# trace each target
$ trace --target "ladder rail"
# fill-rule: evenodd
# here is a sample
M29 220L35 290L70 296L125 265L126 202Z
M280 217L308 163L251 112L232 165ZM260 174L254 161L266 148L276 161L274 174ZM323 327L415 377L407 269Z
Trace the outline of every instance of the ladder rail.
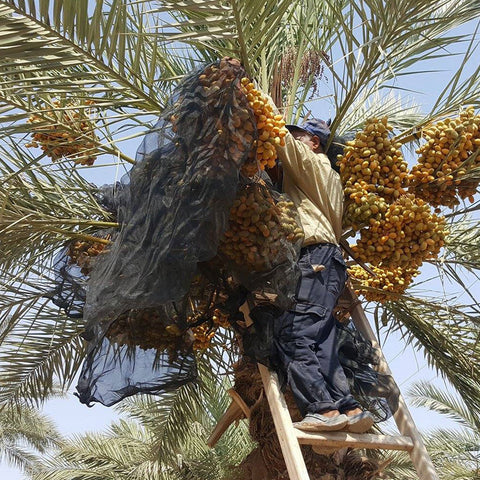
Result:
M399 390L398 407L393 416L399 431L402 435L410 437L413 442L413 447L409 452L412 462L415 467L420 480L440 480L437 474L419 431L418 431L404 399ZM380 357L380 363L377 370L390 376L395 381L381 348L372 329L360 302L357 302L356 296L349 286L347 287L354 302L354 307L351 311L352 319L356 327L367 340L371 341L373 346L379 351Z
M273 419L276 431L287 468L289 474L290 480L310 480L309 476L297 437L295 429L292 423L290 414L283 395L280 389L280 385L277 374L272 372L264 365L258 363L258 366Z

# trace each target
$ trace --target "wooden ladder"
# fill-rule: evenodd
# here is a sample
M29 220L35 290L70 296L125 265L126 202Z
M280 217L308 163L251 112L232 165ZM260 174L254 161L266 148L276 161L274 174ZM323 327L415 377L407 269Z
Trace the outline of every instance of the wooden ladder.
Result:
M399 435L356 434L339 431L331 432L305 432L295 428L292 422L290 414L280 387L277 375L265 366L258 364L266 396L269 404L279 441L286 465L290 480L310 480L301 450L299 445L311 445L318 453L331 453L336 450L347 447L354 448L397 450L408 451L418 475L419 480L439 480L429 455L403 398L400 393L398 399L398 407L393 416L399 431ZM209 446L213 447L226 429L233 422L245 417L249 418L249 408L241 398L234 390L229 390L232 401L227 411L218 423L207 442ZM392 375L360 302L355 301L355 306L351 311L352 318L356 327L367 340L371 341L374 347L378 349L380 360L378 371L388 375ZM352 299L356 300L354 294L350 292ZM242 310L248 315L248 311Z

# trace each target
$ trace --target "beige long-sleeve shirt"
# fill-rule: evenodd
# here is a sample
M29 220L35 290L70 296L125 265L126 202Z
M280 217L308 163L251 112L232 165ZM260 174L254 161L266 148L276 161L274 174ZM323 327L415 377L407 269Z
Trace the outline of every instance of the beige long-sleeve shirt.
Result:
M278 157L282 163L284 173L283 186L284 191L296 205L305 235L304 246L324 242L338 244L342 233L342 222L344 194L339 174L332 169L328 157L324 154L316 154L305 144L295 139L289 132L285 138L285 147L277 148Z

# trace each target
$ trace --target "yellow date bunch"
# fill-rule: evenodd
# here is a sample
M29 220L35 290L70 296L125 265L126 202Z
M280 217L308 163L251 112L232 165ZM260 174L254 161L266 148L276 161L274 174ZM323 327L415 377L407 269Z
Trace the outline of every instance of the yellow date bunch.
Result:
M276 151L276 146L285 146L284 138L287 133L283 116L275 113L272 106L266 97L260 90L256 89L254 85L248 78L244 77L241 81L242 89L247 98L250 107L254 112L256 124L256 150L251 153L250 160L246 162L241 172L250 177L257 173L258 169L264 170L266 167L270 168L274 167L277 156Z
M419 270L415 268L389 267L371 267L376 276L372 275L361 266L355 265L348 269L349 274L355 289L357 295L363 295L369 301L376 301L382 303L389 300L398 300L415 276L419 275Z
M215 306L215 299L219 297L215 294L210 299L211 290L204 290L202 295L197 290L198 297L194 298L189 295L188 302L191 306L189 314L185 312L176 314L160 309L154 308L132 309L120 315L110 327L106 335L112 343L145 349L167 350L171 355L192 348L196 350L204 350L210 347L218 327L229 328L228 314ZM181 321L179 317L186 318L186 321ZM201 289L203 285L195 285Z
M364 129L356 134L355 139L347 142L343 155L339 157L338 162L340 169L340 173L348 203L350 193L354 190L358 190L358 184L371 186L370 191L377 194L390 202L396 199L403 193L408 175L408 166L402 155L401 144L388 137L393 128L388 123L387 118L371 118L367 120Z
M430 205L421 199L412 194L404 194L391 204L382 219L371 222L369 228L361 229L360 238L353 249L359 259L374 266L390 267L413 268L419 267L425 260L435 258L444 244L446 234L444 217L432 213Z
M195 351L208 349L211 345L217 331L218 327L229 328L230 324L228 320L228 315L217 308L214 308L213 315L211 318L211 322L208 321L192 328L194 338L193 347ZM194 316L189 318L189 322L194 322L196 317Z
M120 315L118 319L114 321L107 331L106 336L112 342L121 346L126 345L130 347L138 347L145 350L149 349L166 350L174 351L176 346L180 346L183 342L183 333L175 323L167 324L164 319L159 310L152 308L146 308L144 309L133 309Z
M228 313L218 307L219 302L225 301L228 296L222 287L217 283L213 283L205 276L200 274L195 276L192 282L188 296L189 310L190 314L187 314L187 323L192 333L194 350L204 350L210 347L217 331L219 327L225 328L229 328L230 326ZM214 268L215 261L211 264L211 268Z
M303 241L303 231L296 220L296 211L293 202L285 200L275 201L267 188L257 183L250 183L240 188L230 212L229 227L220 243L219 252L233 263L242 268L258 272L266 271L285 261L293 246Z
M411 176L401 151L401 144L391 137L393 130L386 117L368 119L363 130L357 133L354 140L348 142L343 155L338 159L345 196L344 226L360 233L356 244L352 247L357 259L372 267L375 277L360 267L354 267L351 271L357 290L369 300L386 301L396 298L405 291L417 273L420 266L427 259L435 258L444 244L446 234L444 218L433 213L430 205L408 189Z
M195 73L186 80L167 116L175 137L173 141L192 158L196 158L205 168L205 177L222 176L223 172L234 164L239 170L244 164L250 151L254 149L255 122L253 113L241 88L240 81L246 73L237 59L225 58L219 62L205 67L203 71Z
M104 252L106 247L110 242L110 235L107 235L103 238L99 238L98 241L88 240L75 240L70 243L67 254L70 258L70 263L78 265L84 275L89 275L91 271L95 257Z
M93 165L99 152L97 147L98 139L95 133L95 122L92 116L92 109L93 101L86 101L84 105L69 103L63 104L59 101L53 101L53 108L42 115L34 114L28 119L28 123L32 124L32 141L25 146L32 148L41 148L52 161L57 161L63 158L72 159L78 164L87 165Z
M419 155L418 163L412 168L410 176L410 191L436 207L442 206L453 207L459 204L459 198L463 199L468 198L472 202L480 180L468 178L468 173L473 169L480 166L480 130L480 115L476 115L473 107L470 107L460 113L459 117L452 119L446 119L430 126L422 131L422 137L427 141L416 151Z
M346 194L345 211L343 221L345 227L350 227L354 230L357 231L375 221L380 221L388 209L388 204L384 198L375 193L375 186L360 180L351 186Z

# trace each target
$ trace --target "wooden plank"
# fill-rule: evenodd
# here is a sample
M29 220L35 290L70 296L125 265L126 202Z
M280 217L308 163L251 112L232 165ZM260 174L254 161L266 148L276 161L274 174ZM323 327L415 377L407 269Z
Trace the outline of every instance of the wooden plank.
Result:
M292 423L290 414L283 395L280 390L279 382L276 373L270 371L264 365L258 364L259 369L270 408L283 455L287 468L290 480L310 480L303 456L296 436L296 432Z
M251 413L250 409L241 396L232 388L230 388L227 392L228 394L236 404L240 407L244 414L247 419L250 419Z
M422 440L421 436L416 427L413 419L401 394L399 396L399 405L397 410L394 414L394 418L401 434L411 438L414 446L410 452L411 461L415 467L420 480L440 480L434 468L433 464ZM380 352L380 364L377 371L393 376L374 333L365 314L361 304L357 303L351 312L352 318L356 327ZM358 300L354 292L349 288L348 292L351 296L352 304Z
M391 436L372 434L359 434L344 432L306 432L295 429L299 443L324 447L333 447L342 448L346 447L355 448L378 449L395 450L408 451L412 450L414 446L410 437L404 436Z
M207 445L212 449L216 444L223 434L232 423L239 420L244 417L244 413L236 401L232 401L232 402L215 427L207 441Z

